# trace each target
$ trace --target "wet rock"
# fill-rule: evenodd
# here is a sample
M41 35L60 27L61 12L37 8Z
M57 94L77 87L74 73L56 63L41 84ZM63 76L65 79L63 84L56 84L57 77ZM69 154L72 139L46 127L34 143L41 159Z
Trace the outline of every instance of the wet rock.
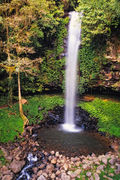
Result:
M52 172L54 170L54 166L52 164L48 164L46 167L46 172Z
M117 171L120 172L120 164L117 164Z
M36 174L38 170L38 168L36 167L33 168L33 173Z
M38 180L47 180L42 174L41 176L36 179Z
M116 160L117 159L113 158L109 160L109 163L112 165L114 165L116 161Z
M60 153L59 155L59 152L56 152L55 155L57 157L59 157Z
M46 165L42 163L42 164L39 165L39 169L44 169Z
M51 179L55 179L55 174L53 173L52 172Z
M42 174L42 170L38 171L37 175L38 177Z
M90 180L94 180L93 175L92 177L91 175Z
M0 174L7 175L10 173L8 172L12 172L7 168L9 167L3 166L0 170Z
M61 174L61 171L59 170L57 170L56 173L57 176Z
M3 176L2 180L12 180L13 179L13 175L7 175Z
M96 170L96 173L99 174L102 172L100 170Z
M87 172L86 175L87 177L91 177L92 173L91 172Z
M8 156L7 155L6 160L10 162L9 163L13 160L13 157L12 156Z
M95 180L100 180L100 178L98 174L96 172L94 175Z
M52 164L56 164L57 163L57 159L55 158L54 157L51 161Z
M107 159L108 158L104 157L100 160L106 165L107 165Z
M74 162L75 162L79 159L77 157L73 158L75 157L71 157L71 161Z
M68 171L68 176L69 174L71 178L73 178L77 177L77 174L76 173L72 171Z
M43 172L42 174L46 179L48 176L49 175L45 172Z
M64 157L62 160L61 158L61 162L63 165L66 161L66 159Z
M52 160L52 156L49 156L48 159L50 162Z
M66 171L67 171L69 166L67 166L69 165L65 163L63 166L63 167L65 170Z
M105 166L101 165L97 167L98 168L96 169L101 171L105 168L103 167Z
M61 176L61 180L70 180L70 175L69 177L66 173L62 173Z
M55 151L53 151L49 152L53 155L55 154Z
M88 164L83 164L83 166L82 166L84 170L88 170L90 168Z
M14 173L16 173L20 172L24 165L25 165L25 161L24 160L22 161L13 160L9 167Z
M74 173L76 177L81 173L81 169L76 169L78 170L74 171Z
M80 161L79 161L74 164L78 167L79 167L81 163Z

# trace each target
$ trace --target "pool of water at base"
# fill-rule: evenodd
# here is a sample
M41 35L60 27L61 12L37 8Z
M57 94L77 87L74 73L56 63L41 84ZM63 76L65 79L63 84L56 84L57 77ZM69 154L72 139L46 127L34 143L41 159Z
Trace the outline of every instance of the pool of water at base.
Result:
M83 131L77 132L67 132L62 130L61 125L55 125L57 126L52 126L40 128L38 131L38 135L37 140L40 145L40 148L42 148L47 151L54 150L54 151L58 151L61 153L69 156L86 155L93 153L94 153L97 155L104 154L109 151L111 150L110 145L110 143L108 139L98 133L94 132Z

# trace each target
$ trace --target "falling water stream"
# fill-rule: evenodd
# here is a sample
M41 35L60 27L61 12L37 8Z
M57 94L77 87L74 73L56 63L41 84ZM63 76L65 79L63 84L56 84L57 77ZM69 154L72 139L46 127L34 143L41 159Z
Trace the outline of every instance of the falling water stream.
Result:
M81 14L77 12L73 11L74 12L70 12L70 19L68 35L67 55L66 60L66 90L65 97L66 101L65 108L65 122L62 126L64 130L72 132L77 132L81 130L81 129L76 128L74 121L75 107L76 91L77 67L78 51L81 41L80 42L81 30L81 22L82 12Z

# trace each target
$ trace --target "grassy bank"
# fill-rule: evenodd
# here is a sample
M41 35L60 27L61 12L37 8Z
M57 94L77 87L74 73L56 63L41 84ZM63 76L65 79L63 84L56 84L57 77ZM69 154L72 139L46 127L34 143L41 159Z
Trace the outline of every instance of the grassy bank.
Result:
M45 114L47 114L48 110L50 110L54 108L55 106L64 104L64 101L62 97L60 96L55 95L53 96L44 95L40 96L35 96L31 98L27 99L28 100L28 104L23 105L24 112L27 117L29 120L29 124L37 124L42 120L43 120ZM18 137L23 130L23 122L19 114L19 107L17 102L12 108L6 108L0 109L0 142L4 142L13 141L17 135Z
M111 135L111 136L113 135L117 137L120 137L120 102L115 102L108 100L110 101L99 99L101 98L96 98L96 99L90 102L83 102L79 104L80 107L89 112L92 117L94 117L98 118L98 123L99 131L105 132Z

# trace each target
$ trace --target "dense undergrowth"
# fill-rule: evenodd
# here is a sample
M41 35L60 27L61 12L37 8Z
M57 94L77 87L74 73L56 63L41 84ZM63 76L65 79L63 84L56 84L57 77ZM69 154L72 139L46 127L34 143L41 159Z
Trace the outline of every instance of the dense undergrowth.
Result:
M105 132L112 136L113 135L117 137L120 137L120 102L113 102L109 100L109 101L104 100L97 98L95 100L91 102L87 102L81 103L78 105L81 107L85 110L89 112L92 117L94 117L98 118L98 123L99 131Z
M64 101L62 97L55 95L57 96L51 96L43 95L41 96L35 96L31 98L28 98L28 104L24 104L23 107L25 115L26 115L29 120L29 124L38 124L42 119L43 121L44 116L47 114L48 110L53 109L55 106L64 104ZM17 102L12 108L6 108L0 109L0 119L1 117L0 124L0 142L4 142L13 141L17 135L18 136L20 135L23 130L23 122L19 114L19 107Z

